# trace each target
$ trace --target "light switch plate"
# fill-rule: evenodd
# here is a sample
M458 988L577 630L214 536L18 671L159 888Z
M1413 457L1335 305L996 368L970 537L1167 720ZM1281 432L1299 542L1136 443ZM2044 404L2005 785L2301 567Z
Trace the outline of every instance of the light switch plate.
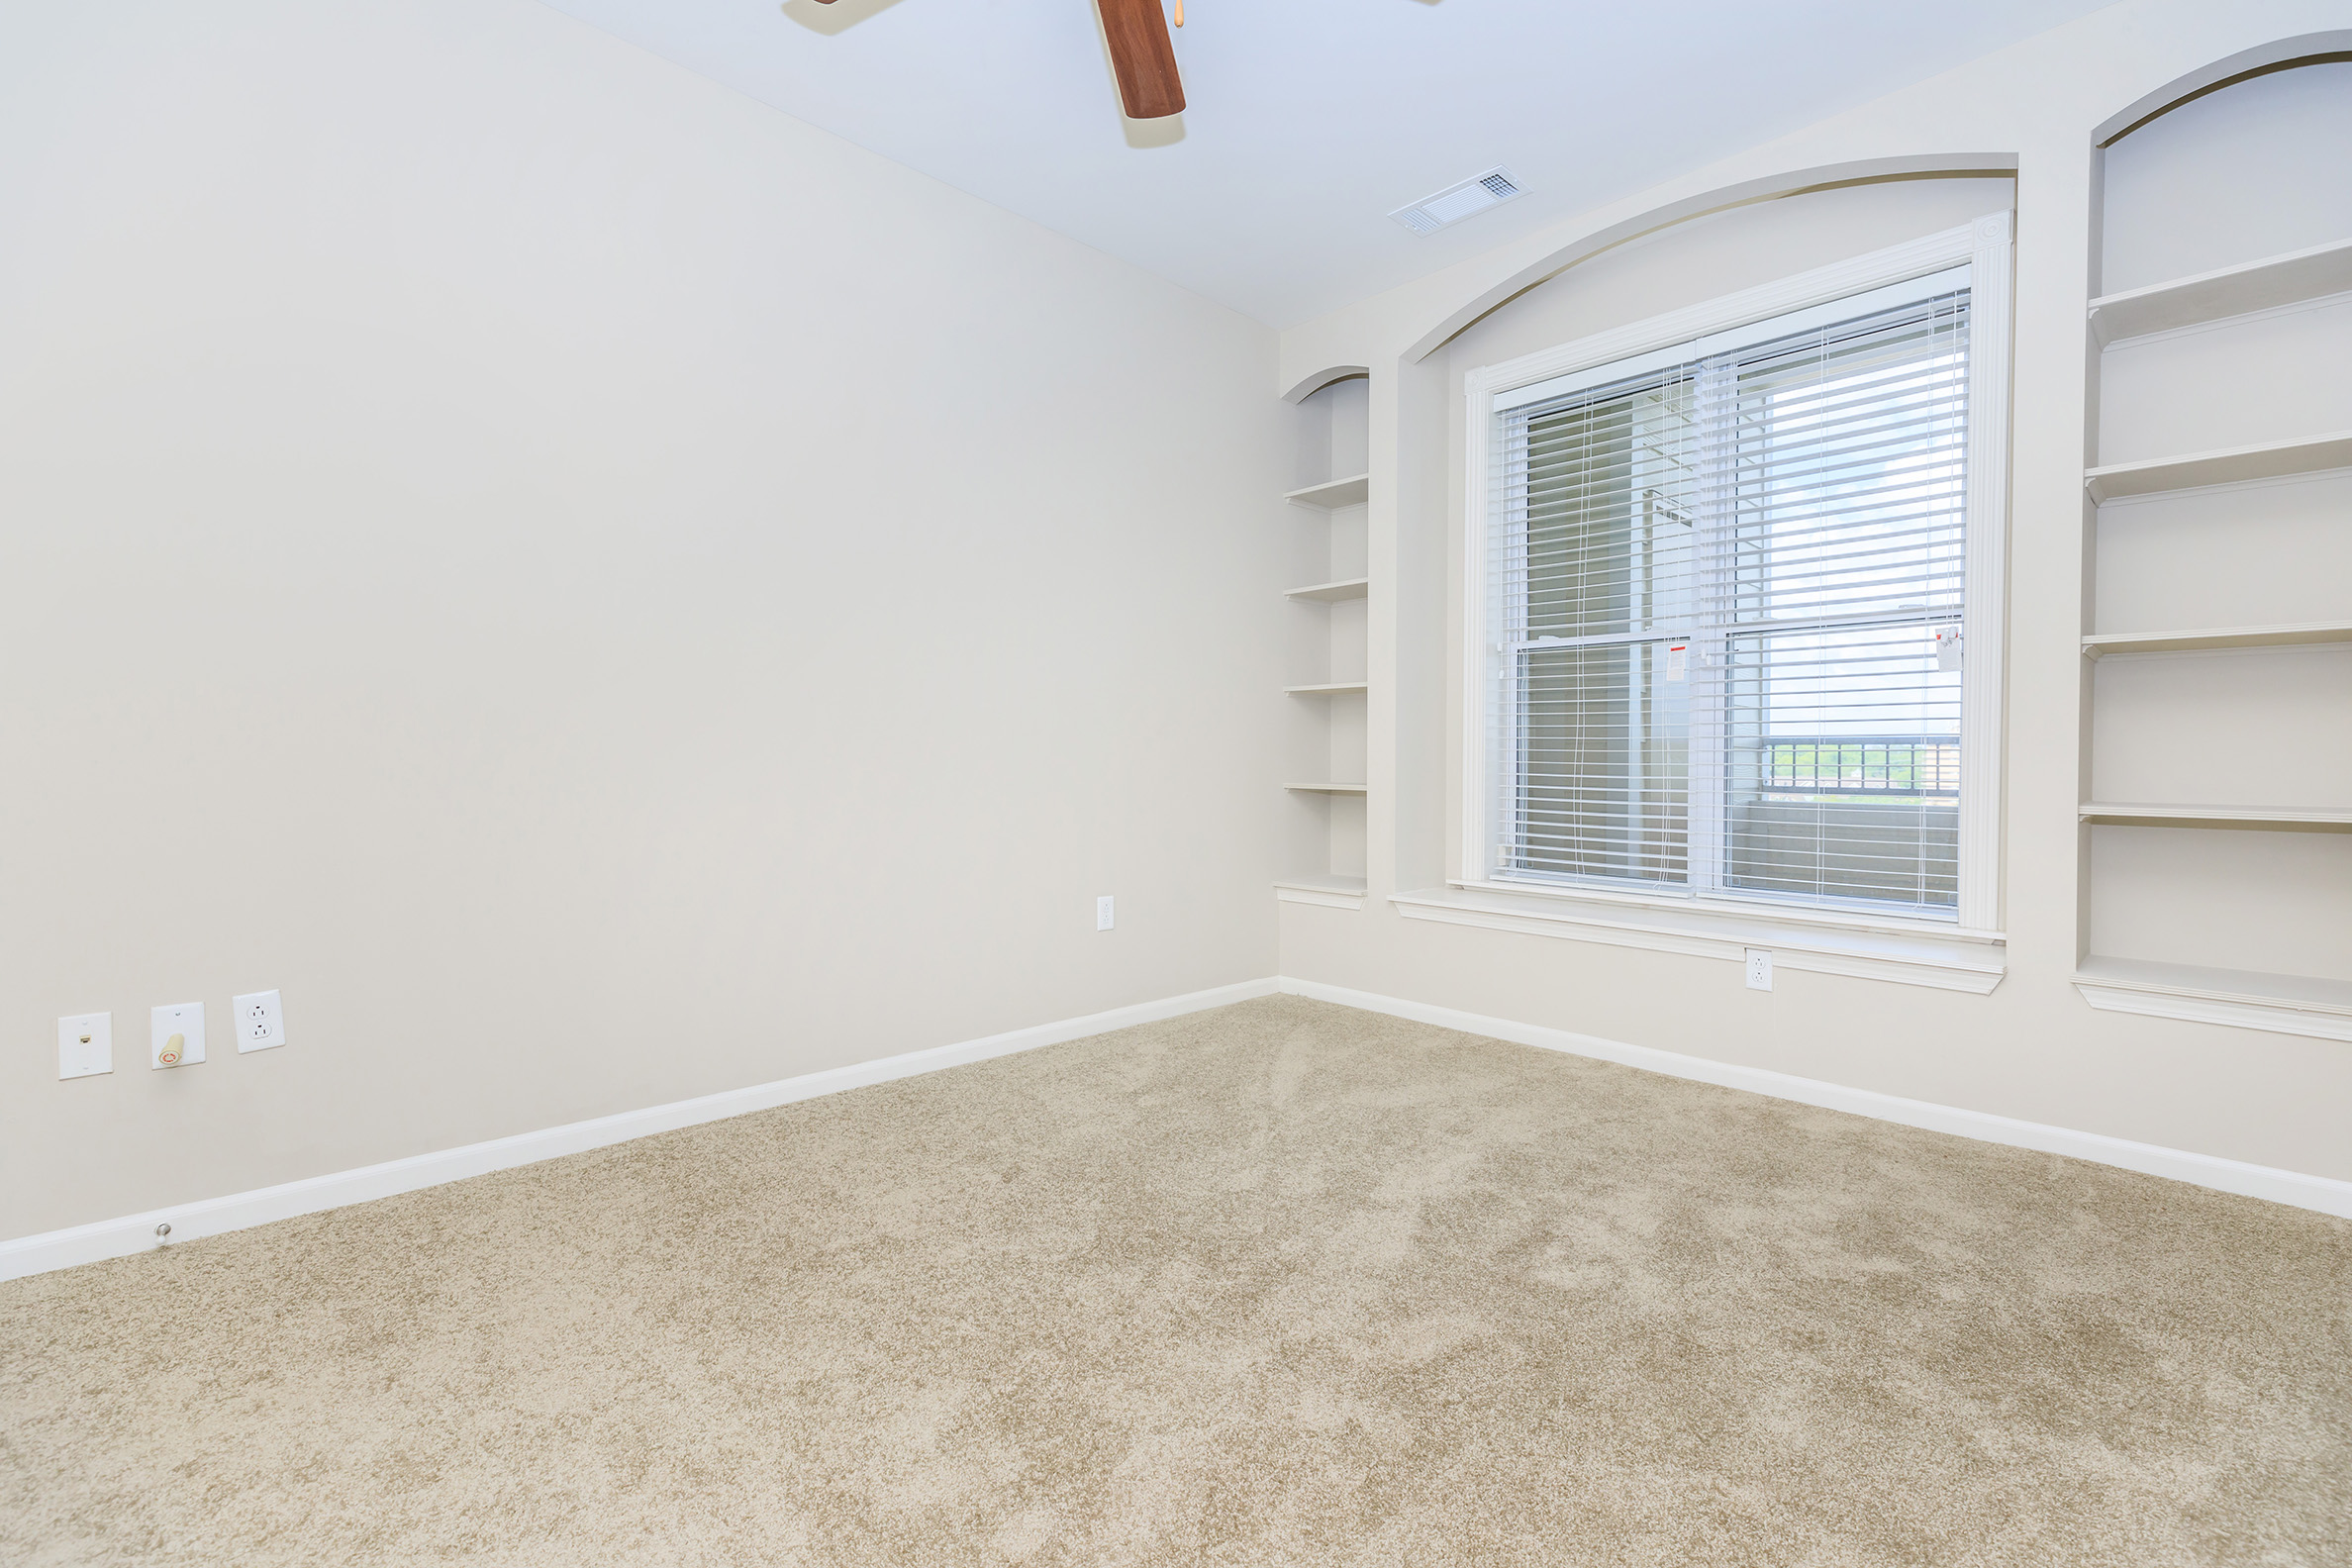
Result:
M239 1053L245 1053L282 1046L286 1043L281 1001L278 991L273 990L233 997L233 1014L236 1024Z
M111 1015L107 1013L63 1017L57 1020L59 1079L66 1079L111 1073Z
M150 1064L157 1069L201 1063L206 1060L203 1007L200 1002L155 1007L152 1011Z

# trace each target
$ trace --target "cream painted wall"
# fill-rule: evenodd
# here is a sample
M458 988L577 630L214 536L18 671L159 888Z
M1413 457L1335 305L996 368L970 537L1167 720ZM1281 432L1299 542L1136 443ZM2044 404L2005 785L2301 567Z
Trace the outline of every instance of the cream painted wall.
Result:
M227 0L201 7L131 0L0 12L0 813L9 827L0 900L0 1237L14 1236L1071 1017L1272 972L1282 639L1279 532L1299 418L1273 395L1273 335L1229 312L721 89L527 0ZM196 998L208 1007L210 1061L168 1073L147 1067L147 1009ZM53 1019L110 1009L116 1072L59 1083ZM228 1037L232 992L281 988L291 1044L241 1058ZM1098 892L1119 896L1119 930L1093 931Z
M2147 859L2103 830L2098 866L2075 813L2088 782L2085 664L2079 648L2097 573L2126 585L2118 605L2232 603L2281 620L2352 614L2338 590L2352 575L2340 503L2265 500L2277 539L2321 543L2316 576L2260 590L2186 511L2151 522L2207 551L2193 586L2173 564L2088 548L2081 473L2097 437L2083 311L2099 272L2100 126L2184 75L2290 36L2339 50L2352 41L2352 3L2293 0L2220 8L2180 0L2128 0L1968 66L1284 334L1280 387L1295 387L1326 363L1372 365L1370 894L1362 913L1285 905L1281 956L1286 975L1936 1103L2315 1174L2352 1179L2352 1047L2341 1042L2093 1011L2069 982L2092 924L2091 885L2104 887L2102 937L2143 943L2132 955L2336 973L2352 952L2352 897L2335 835L2175 835L2179 852L2248 869L2269 850L2272 899L2312 917L2251 965L2244 900L2175 913L2164 932L2130 928ZM1930 232L2002 205L2017 213L2004 872L2009 977L1986 998L1783 969L1773 993L1747 992L1735 962L1404 920L1384 897L1445 878L1459 803L1448 799L1463 731L1452 644L1458 599L1462 370ZM2246 100L2205 101L2244 170L2248 145L2268 147L2269 176L2321 187L2301 216L2342 206L2341 137L2297 135L2336 114L2324 85L2266 77L2235 91L2278 95L2268 134L2246 129ZM2165 173L2118 151L2111 177L2133 216L2109 234L2109 274L2158 260L2147 204L2186 203L2192 225L2216 160ZM2298 665L2305 752L2340 763L2342 684L2305 683L2340 655L2280 655ZM2010 169L2016 178L1859 185L1723 211L1725 203L1856 175ZM2124 676L2102 733L2131 716L2133 675ZM2171 405L2150 396L2140 440ZM2168 143L2186 139L2185 121L2155 123ZM2332 804L2340 779L2298 795ZM2136 765L2127 743L2100 765Z

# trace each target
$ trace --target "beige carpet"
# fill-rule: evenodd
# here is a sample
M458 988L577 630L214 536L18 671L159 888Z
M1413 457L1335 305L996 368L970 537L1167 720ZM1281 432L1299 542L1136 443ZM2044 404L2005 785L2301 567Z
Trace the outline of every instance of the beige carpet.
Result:
M2352 1564L2352 1225L2113 1170L1949 1138L1280 997L741 1119L369 1205L0 1287L0 1560L10 1564Z

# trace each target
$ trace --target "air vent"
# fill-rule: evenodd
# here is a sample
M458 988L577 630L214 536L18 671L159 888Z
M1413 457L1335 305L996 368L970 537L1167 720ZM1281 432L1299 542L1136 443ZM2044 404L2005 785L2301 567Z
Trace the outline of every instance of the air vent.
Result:
M1498 167L1389 214L1393 219L1417 233L1428 234L1520 194L1519 187L1506 170Z

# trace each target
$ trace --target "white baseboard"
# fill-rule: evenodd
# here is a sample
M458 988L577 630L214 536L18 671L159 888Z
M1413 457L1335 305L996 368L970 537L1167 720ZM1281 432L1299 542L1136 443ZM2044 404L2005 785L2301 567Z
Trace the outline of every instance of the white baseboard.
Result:
M2352 1181L2317 1176L1929 1103L1751 1067L1741 1066L1286 976L1279 984L1284 992L1441 1027L1980 1140L2072 1157L2352 1219Z
M1048 1045L1281 992L1937 1131L2074 1157L2352 1219L2352 1183L1918 1101L1305 980L1266 978L1183 995L977 1039L242 1193L0 1242L0 1280L154 1249L156 1225L168 1223L174 1243L415 1190L786 1104Z
M1270 977L1139 1004L976 1039L278 1185L0 1242L0 1281L156 1248L158 1225L169 1224L172 1243L359 1203L817 1097L1040 1047L1273 994L1281 983Z

